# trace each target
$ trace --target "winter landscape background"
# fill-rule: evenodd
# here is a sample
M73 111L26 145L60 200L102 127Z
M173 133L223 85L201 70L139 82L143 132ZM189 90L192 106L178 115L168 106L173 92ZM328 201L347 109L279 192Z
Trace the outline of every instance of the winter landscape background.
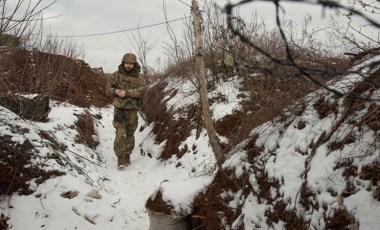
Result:
M1 206L2 215L9 217L8 224L14 229L105 229L148 229L149 217L146 203L159 189L163 200L170 206L174 216L182 217L192 214L196 197L215 183L215 160L209 145L206 132L202 131L199 137L195 138L196 130L192 130L178 148L187 150L180 158L174 155L167 159L161 159L166 141L157 142L153 122L147 122L140 116L138 128L135 133L136 145L131 158L133 164L122 170L117 169L113 148L114 130L112 126L113 110L111 106L86 108L52 100L50 104L51 109L47 122L35 122L22 119L7 109L1 106L1 137L3 162L10 162L10 158L24 158L29 160L2 169L2 191L8 193L12 188L16 192L11 196L3 196ZM227 199L226 207L218 211L242 208L231 227L244 223L245 229L269 228L265 220L267 211L279 212L276 199L284 203L284 209L294 210L317 229L326 229L331 217L345 211L348 219L360 224L360 229L375 229L378 224L379 201L373 197L379 189L371 180L377 176L379 150L376 145L378 136L378 114L373 115L374 123L366 123L368 107L378 106L377 102L363 104L360 111L353 111L341 122L343 107L324 110L323 118L315 107L320 98L324 98L325 106L342 104L344 99L335 98L333 94L321 90L309 95L301 101L303 112L299 112L300 107L294 105L278 118L258 127L230 153L224 167L236 184L220 186L219 199ZM209 93L210 99L215 95L227 97L227 101L217 101L212 104L213 116L216 121L241 110L241 101L236 95L245 95L240 79L236 77L219 85ZM164 102L174 122L188 106L197 104L198 99L190 82L177 82L171 78L163 92L178 92ZM78 143L80 122L90 120L94 133L90 138L98 145L91 149L88 143ZM360 81L360 76L345 76L331 87L351 91ZM312 148L309 143L317 143L322 134L332 132L330 138ZM260 184L264 173L270 186L264 195ZM289 223L280 219L270 227L281 230ZM37 169L49 174L39 176L21 175ZM361 177L366 167L373 167L369 177ZM27 179L23 188L16 188L20 177ZM361 123L361 127L349 127L353 121ZM303 206L304 202L310 202L308 210ZM247 186L238 187L241 179ZM379 92L375 90L370 95L377 96ZM306 185L309 191L303 192Z
M262 23L242 25L240 19L234 22L236 27L227 26L219 13L205 20L205 51L204 55L207 92L213 122L225 157L222 165L217 164L202 117L198 87L190 41L193 35L190 31L173 49L165 71L154 72L149 68L143 73L150 83L142 99L138 127L135 132L136 144L131 156L131 165L122 169L116 168L116 158L113 152L114 129L112 125L113 111L111 100L105 93L105 85L109 75L73 55L76 48L65 46L54 40L44 46L32 49L16 36L0 30L0 103L0 229L213 229L376 229L380 222L380 150L379 146L380 114L380 55L378 42L359 40L351 41L348 36L338 41L348 47L345 53L332 54L314 39L312 31L304 30L301 39L291 32L291 22L282 27L294 40L286 40L278 30L268 30ZM166 220L158 225L157 219Z

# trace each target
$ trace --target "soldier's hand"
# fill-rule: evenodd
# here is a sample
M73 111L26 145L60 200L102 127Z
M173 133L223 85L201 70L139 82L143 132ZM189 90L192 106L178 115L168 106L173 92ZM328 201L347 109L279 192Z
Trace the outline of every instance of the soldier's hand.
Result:
M127 96L127 95L126 91L118 89L117 90L116 88L115 93L118 97L123 98Z
M116 89L115 92L116 95L121 98L130 97L131 97L131 94L128 92L124 90Z

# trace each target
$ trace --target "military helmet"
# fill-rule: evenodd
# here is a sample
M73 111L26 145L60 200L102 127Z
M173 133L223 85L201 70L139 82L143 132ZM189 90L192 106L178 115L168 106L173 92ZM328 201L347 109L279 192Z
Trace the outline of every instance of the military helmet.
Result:
M127 53L123 56L122 61L122 63L137 63L137 59L135 54L131 53Z

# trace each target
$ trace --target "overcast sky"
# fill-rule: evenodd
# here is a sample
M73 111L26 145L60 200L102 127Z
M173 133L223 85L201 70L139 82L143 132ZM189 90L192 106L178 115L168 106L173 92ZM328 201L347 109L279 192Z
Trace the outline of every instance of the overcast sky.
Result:
M157 24L165 21L163 10L163 1L157 0L106 0L58 0L53 6L46 10L43 17L53 17L58 15L62 15L44 22L45 31L50 32L59 36L68 36L80 46L83 45L85 51L85 55L84 59L93 67L98 67L102 66L106 72L112 72L116 70L124 53L129 52L135 52L129 42L127 34L132 32L115 32L125 30ZM151 39L151 43L157 41L155 47L152 51L152 55L159 56L159 51L162 44L162 40L166 35L165 25L159 25L139 30L146 38L150 33ZM189 7L177 0L167 0L166 6L167 10L168 20L174 20L190 15ZM182 26L181 21L173 22L173 28ZM110 32L110 34L87 36L81 35L101 34ZM137 30L132 30L135 35Z
M139 30L144 37L150 36L149 42L156 44L148 56L149 66L159 69L156 62L157 58L165 59L163 47L165 42L170 43L165 24L159 24L165 22L163 4L166 8L168 20L175 20L190 16L190 10L191 0L106 0L58 0L53 5L44 11L43 18L51 18L44 21L43 26L45 35L51 34L59 36L60 39L69 39L76 43L78 47L83 47L84 53L84 59L92 67L103 67L106 72L112 72L116 70L124 53L129 52L136 53L133 47L130 43L128 37L132 37L131 33L137 34L137 29L130 32L117 32L124 30L130 30L139 27L145 27ZM332 11L325 11L319 7L314 8L291 4L291 7L286 7L286 16L299 19L299 25L304 16L308 13L313 15L313 21L318 24L328 24L328 14L336 14ZM245 5L240 9L240 13L249 15L253 12L257 12L259 17L272 20L274 13L274 8L272 3L256 3ZM171 26L179 38L183 35L184 25L184 21L179 20L171 23ZM222 8L229 0L215 0ZM201 7L206 0L199 0ZM54 0L44 0L45 4ZM235 0L233 2L239 2Z

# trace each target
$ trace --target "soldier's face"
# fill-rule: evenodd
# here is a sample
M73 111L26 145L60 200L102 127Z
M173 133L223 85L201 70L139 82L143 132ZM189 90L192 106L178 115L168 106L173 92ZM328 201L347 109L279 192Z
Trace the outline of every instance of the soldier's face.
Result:
M132 70L134 66L134 63L128 63L124 62L124 67L127 72L133 71Z

